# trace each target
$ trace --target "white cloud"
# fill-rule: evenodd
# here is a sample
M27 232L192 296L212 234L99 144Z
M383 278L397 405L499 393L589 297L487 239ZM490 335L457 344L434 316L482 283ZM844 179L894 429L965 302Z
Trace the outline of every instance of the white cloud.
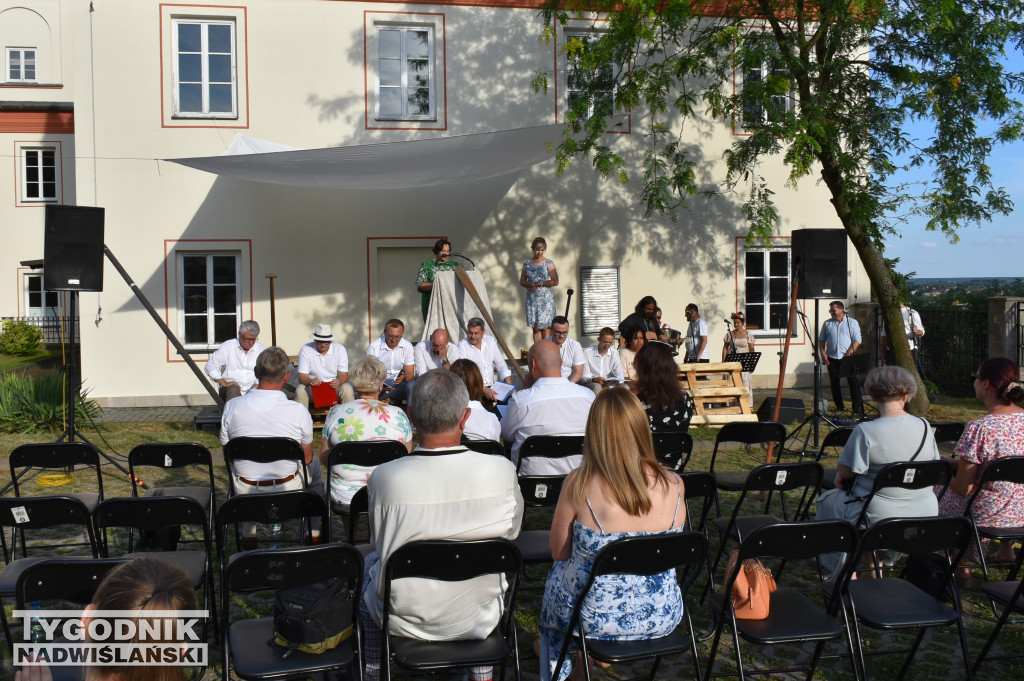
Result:
M938 244L934 241L924 241L926 242L922 242L921 246L925 248L937 248Z
M1020 240L1018 237L1000 236L983 239L982 243L998 245L1016 245Z

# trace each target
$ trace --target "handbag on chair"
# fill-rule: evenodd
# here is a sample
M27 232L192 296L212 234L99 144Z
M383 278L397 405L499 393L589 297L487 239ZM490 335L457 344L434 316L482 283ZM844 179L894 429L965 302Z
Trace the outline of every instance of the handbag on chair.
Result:
M770 594L778 589L771 571L758 559L748 559L743 561L742 566L735 578L730 596L736 619L749 620L759 620L768 618L770 607ZM727 575L738 569L737 564L738 551L733 551L730 555L727 566Z

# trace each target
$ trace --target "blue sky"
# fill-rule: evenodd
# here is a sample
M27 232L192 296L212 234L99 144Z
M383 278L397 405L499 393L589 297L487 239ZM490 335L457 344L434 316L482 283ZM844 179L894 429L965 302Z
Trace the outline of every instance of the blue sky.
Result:
M960 242L951 245L942 233L926 231L923 218L913 218L901 228L899 237L891 237L886 240L885 256L900 258L897 270L905 273L915 271L918 278L995 277L1005 279L1024 278L1024 231L1020 228L1024 217L1024 141L997 148L990 159L994 186L1006 188L1015 205L1015 211L1007 216L1000 216L980 227L968 226L959 230ZM1008 60L1008 67L1015 70L1024 70L1024 56L1013 52Z

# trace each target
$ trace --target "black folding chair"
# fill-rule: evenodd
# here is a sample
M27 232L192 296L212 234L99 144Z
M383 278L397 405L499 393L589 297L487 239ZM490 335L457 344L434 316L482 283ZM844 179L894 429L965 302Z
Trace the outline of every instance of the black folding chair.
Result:
M789 463L762 464L751 471L747 477L738 500L729 518L713 518L710 523L719 533L720 539L718 551L712 565L711 573L716 572L731 538L740 543L757 528L770 524L791 521L797 522L806 520L819 488L823 468L815 460ZM777 491L780 497L788 492L799 494L796 507L790 515L784 503L780 503L781 517L771 513L772 496ZM760 504L762 495L764 499L763 511L759 514L747 514L748 506Z
M714 502L716 491L715 479L713 474L703 471L685 471L679 474L684 487L684 500L687 508L686 529L699 532L708 538L707 519ZM704 562L707 575L707 585L713 584L710 555Z
M992 493L1005 492L1010 485L1024 485L1024 455L994 459L980 468L980 475L974 491L967 501L964 515L971 523L974 542L979 554L985 580L989 582L988 566L982 539L998 540L1004 542L1016 542L1024 539L1024 526L999 527L988 525L978 526L973 516L973 506L978 495L983 490ZM1009 581L1015 579L1018 573L1015 568L1008 576Z
M492 455L496 455L508 457L509 453L503 444L494 440L472 439L464 437L461 440L461 444L472 451Z
M211 519L216 505L215 481L211 453L206 447L197 443L146 443L135 446L129 453L128 462L133 497L140 497L140 483L144 481L138 477L142 468L180 471L182 469L198 468L204 470L209 484L199 486L152 486L142 495L148 497L158 497L162 496L187 497L196 500ZM144 480L147 484L153 481Z
M652 432L652 436L655 455L663 466L678 473L684 471L691 457L693 448L693 437L686 431L669 431L667 432Z
M565 476L531 476L527 478L519 478L519 485L526 508L539 508L546 507L553 508L558 502ZM522 529L514 541L521 553L523 564L531 564L551 562L552 558L550 551L550 525L548 529Z
M976 674L984 662L1019 658L1024 657L1024 653L1017 653L994 656L989 654L1002 629L1012 614L1024 615L1024 580L1014 580L1012 576L1008 581L988 582L981 584L981 588L992 601L1002 606L1003 610L999 613L995 624L992 629L972 667L972 671ZM1020 551L1011 569L1011 575L1019 575L1024 557L1024 551Z
M376 441L340 442L332 448L328 454L327 474L328 480L334 467L340 465L354 465L364 467L371 467L408 456L405 444L391 440ZM347 539L352 543L357 542L358 522L357 514L351 513L351 502L347 505L338 503L331 499L329 504L332 512L340 517L345 528ZM366 494L365 486L356 493Z
M933 432L934 438L937 444L950 443L957 444L965 429L965 424L960 422L930 422Z
M583 436L567 436L535 435L526 438L520 447L516 464L517 474L521 475L521 470L526 459L548 459L551 467L558 470L543 475L565 475L576 466L559 460L582 455L583 445Z
M748 446L757 444L766 445L774 442L774 451L781 454L786 437L785 426L776 422L731 422L722 426L716 438L709 469L715 476L718 490L738 492L743 489L749 470L738 470L722 471L715 468L721 446L730 442ZM716 516L721 516L719 495L716 494L715 502ZM758 457L761 461L764 457Z
M676 532L651 535L620 538L606 545L595 558L590 575L576 600L567 628L567 635L561 649L552 678L557 679L568 655L570 644L575 642L580 648L582 661L591 657L600 662L615 664L654 659L646 680L653 681L661 661L666 656L690 652L696 680L702 679L692 620L685 601L687 592L707 557L707 538L699 532ZM596 579L629 576L650 577L675 570L677 574L692 573L681 589L683 607L681 620L678 626L666 636L641 640L611 640L588 637L580 615ZM590 664L583 662L585 678L590 681Z
M816 643L807 665L783 669L757 670L756 674L805 671L808 681L812 678L826 643L845 636L850 652L851 668L856 669L849 631L834 617L840 606L837 593L823 607L795 588L780 582L778 590L771 594L769 616L762 620L736 619L730 596L738 569L727 576L722 592L712 592L710 599L714 607L715 627L706 675L711 678L724 626L729 625L733 635L735 659L740 679L745 678L741 639L762 646L790 643ZM739 547L737 565L750 558L779 558L785 560L813 560L826 553L839 552L848 555L842 571L849 569L851 555L857 543L857 531L851 523L837 520L771 524L760 527L744 538Z
M945 492L953 476L952 464L943 459L928 461L913 461L892 463L885 466L877 473L871 490L865 498L856 526L860 529L866 527L867 514L872 500L877 493L886 488L900 488L906 490L916 490L941 487L940 498Z
M832 430L824 438L814 460L821 463L823 458L829 455L838 458L853 432L854 427L840 427ZM837 474L837 466L823 467L824 468L821 486L823 490L833 489L835 478ZM801 453L800 460L805 460L805 455Z
M77 526L85 530L86 542L72 545L77 546L87 545L90 550L90 556L82 556L79 560L94 560L97 556L97 545L92 516L84 503L75 496L54 496L26 497L0 497L0 533L5 532L8 527L18 529L22 535L22 553L27 554L29 546L25 541L25 530L38 530L61 526ZM19 577L29 567L54 556L18 556L13 546L11 556L5 556L6 564L0 574L0 619L7 642L13 652L13 640L3 605L3 599L14 597ZM54 548L52 540L47 546Z
M939 626L956 626L968 681L973 679L959 596L953 573L958 560L970 538L969 522L963 517L943 516L923 518L888 518L873 524L861 538L851 566L855 566L878 551L886 550L921 556L943 553L946 558L944 575L937 583L945 584L953 596L951 607L904 579L893 577L853 580L854 569L847 570L838 582L847 627L851 629L859 666L857 679L868 679L865 654L873 655L906 652L907 656L898 677L904 678L927 630ZM866 654L860 630L861 624L879 630L917 629L917 633L910 648L905 650L872 650ZM828 581L822 585L826 595L832 596L837 582Z
M299 465L297 473L301 474L303 488L308 487L309 479L305 458L305 454L300 443L290 438L280 437L237 437L231 439L223 448L224 460L228 468L229 496L235 496L234 483L234 462L240 460L251 461L255 463L273 463L281 461L296 461Z
M182 569L188 576L195 590L203 596L202 603L210 609L215 629L217 624L216 606L212 591L213 573L210 520L200 502L192 498L181 496L158 496L154 497L130 497L106 499L98 505L94 513L94 520L98 529L128 529L127 551L121 556L128 559L143 555L154 555ZM199 531L203 550L182 550L133 552L135 533L156 532L168 529L172 526L194 528ZM109 557L109 544L104 552L104 557Z
M522 564L518 550L512 542L504 539L491 539L465 542L439 540L411 542L394 551L383 567L383 607L381 663L381 680L390 681L391 675L390 661L417 673L472 666L503 666L510 656L514 665L516 681L522 681L516 627L514 616L518 579ZM490 634L482 640L425 641L403 637L390 633L391 596L393 581L406 578L421 578L452 582L459 582L482 576L492 576L498 585L499 575L504 578L500 620Z
M355 680L362 679L360 656L362 632L359 622L359 601L362 590L363 562L361 553L349 544L336 543L314 546L256 550L234 555L224 570L221 592L221 610L224 615L222 642L222 680L230 681L232 670L236 677L243 679L283 679L306 678L313 674L333 670L341 674L353 668ZM231 622L232 594L301 587L332 580L343 580L351 591L351 614L355 634L334 648L317 655L296 650L284 658L282 649L270 644L274 630L274 618L269 616ZM285 494L308 494L304 492L291 492Z

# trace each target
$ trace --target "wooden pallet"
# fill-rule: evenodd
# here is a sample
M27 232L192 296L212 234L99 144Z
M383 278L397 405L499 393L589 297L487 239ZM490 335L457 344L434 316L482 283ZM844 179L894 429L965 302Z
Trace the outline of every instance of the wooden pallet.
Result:
M757 416L751 412L749 401L750 392L742 383L742 366L738 361L727 363L699 363L678 365L679 377L683 386L692 397L695 405L695 412L690 425L721 425L735 421L757 421Z

